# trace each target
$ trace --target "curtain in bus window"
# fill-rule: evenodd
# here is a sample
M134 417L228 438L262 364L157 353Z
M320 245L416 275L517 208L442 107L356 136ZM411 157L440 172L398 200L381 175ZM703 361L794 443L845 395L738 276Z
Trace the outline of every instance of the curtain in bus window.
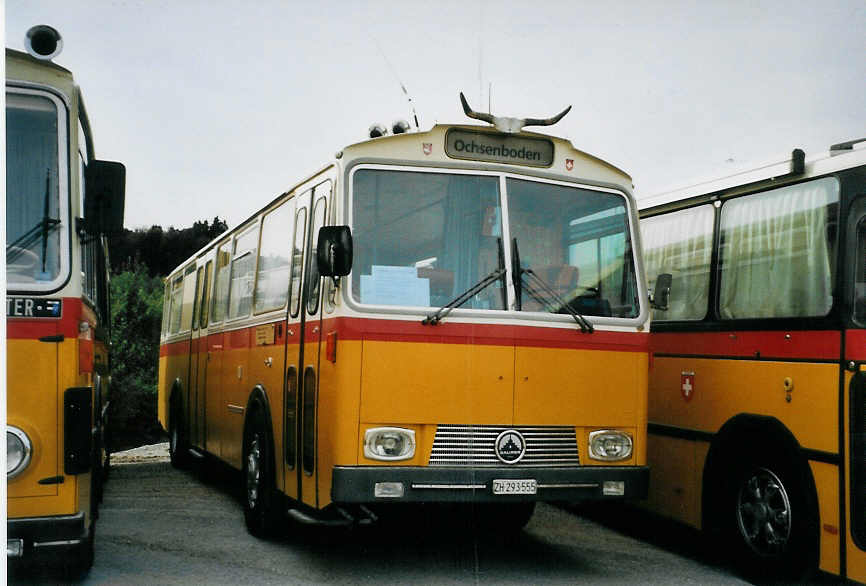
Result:
M355 172L353 188L353 233L355 257L352 284L353 297L363 303L381 305L416 306L443 306L499 267L498 238L502 237L498 177L455 174L368 170ZM503 309L501 282L489 286L463 304L462 308Z
M866 325L866 220L861 220L857 228L857 238L855 264L854 311L854 318L860 325Z
M714 212L712 205L707 205L649 218L641 221L641 228L648 288L654 289L656 279L659 274L668 273L672 275L672 283L667 310L653 309L653 319L666 320L701 320L707 313L709 287L710 264L712 255Z
M232 319L249 315L252 303L254 271L255 271L258 233L257 226L235 239L234 251L231 269L228 318Z
M838 200L838 182L833 178L826 178L728 201L723 205L721 218L720 291L720 315L727 319L817 316L825 315L832 306L833 250Z
M58 276L60 269L59 243L60 231L55 224L59 221L58 154L58 114L53 101L43 97L18 95L7 93L6 116L6 273L8 283L25 283L51 282Z

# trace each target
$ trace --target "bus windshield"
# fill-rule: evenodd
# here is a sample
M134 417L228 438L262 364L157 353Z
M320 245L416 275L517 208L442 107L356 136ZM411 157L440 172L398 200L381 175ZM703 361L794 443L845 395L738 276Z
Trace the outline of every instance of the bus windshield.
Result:
M531 269L559 297L551 299L549 295L532 294L534 287L524 287L521 303L523 311L548 311L567 314L563 302L578 314L632 318L640 313L625 199L621 195L567 186L516 179L507 179L510 235L517 243L521 269Z
M352 209L355 268L351 295L363 304L417 307L442 307L501 267L503 233L518 242L522 269L532 269L561 299L523 294L522 311L570 313L563 303L578 313L597 316L636 317L639 313L636 282L632 258L625 199L620 195L543 182L509 178L507 182L509 219L503 216L499 176L369 169L360 169L354 173ZM504 279L499 279L470 297L461 308L505 310Z
M58 278L60 271L60 240L58 227L60 223L58 153L58 112L54 102L45 97L6 93L6 278L10 286L17 284L24 286L51 282Z

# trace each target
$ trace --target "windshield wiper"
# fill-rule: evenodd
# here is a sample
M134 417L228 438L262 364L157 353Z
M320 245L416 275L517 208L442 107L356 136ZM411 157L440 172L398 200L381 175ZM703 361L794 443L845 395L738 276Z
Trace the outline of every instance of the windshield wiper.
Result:
M548 306L552 298L560 306L557 312L566 311L580 327L582 333L590 333L594 332L594 327L585 317L574 310L570 304L566 301L547 283L530 268L521 268L517 241L515 237L512 243L512 259L513 271L512 278L515 286L516 302L516 310L520 311L522 307L522 291L524 287L530 295L543 305ZM524 284L523 278L524 274L529 277Z
M422 325L436 325L444 319L453 309L458 307L463 304L473 296L479 293L493 283L503 278L506 272L504 265L504 257L501 239L497 239L499 248L499 267L434 313L428 316L422 321ZM503 292L505 288L503 285Z
M41 237L42 267L42 272L45 273L47 258L47 246L48 236L61 222L59 219L51 218L49 214L50 192L50 168L46 177L46 188L44 202L43 218L39 221L31 228L6 247L6 259L8 264L29 251L30 247Z

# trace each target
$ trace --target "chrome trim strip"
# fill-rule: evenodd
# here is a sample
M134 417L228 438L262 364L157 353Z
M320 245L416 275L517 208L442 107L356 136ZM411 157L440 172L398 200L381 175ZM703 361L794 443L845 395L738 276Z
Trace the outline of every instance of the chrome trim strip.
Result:
M461 485L449 484L412 484L411 489L435 489L450 490L454 489L458 490L463 489L486 489L488 485L484 484Z

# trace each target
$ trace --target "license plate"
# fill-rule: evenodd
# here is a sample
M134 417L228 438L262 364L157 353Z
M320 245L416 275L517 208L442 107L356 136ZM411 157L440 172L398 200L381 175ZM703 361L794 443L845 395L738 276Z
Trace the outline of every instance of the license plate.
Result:
M493 481L493 494L501 495L502 494L519 494L524 495L537 493L537 481L534 479L499 479Z

